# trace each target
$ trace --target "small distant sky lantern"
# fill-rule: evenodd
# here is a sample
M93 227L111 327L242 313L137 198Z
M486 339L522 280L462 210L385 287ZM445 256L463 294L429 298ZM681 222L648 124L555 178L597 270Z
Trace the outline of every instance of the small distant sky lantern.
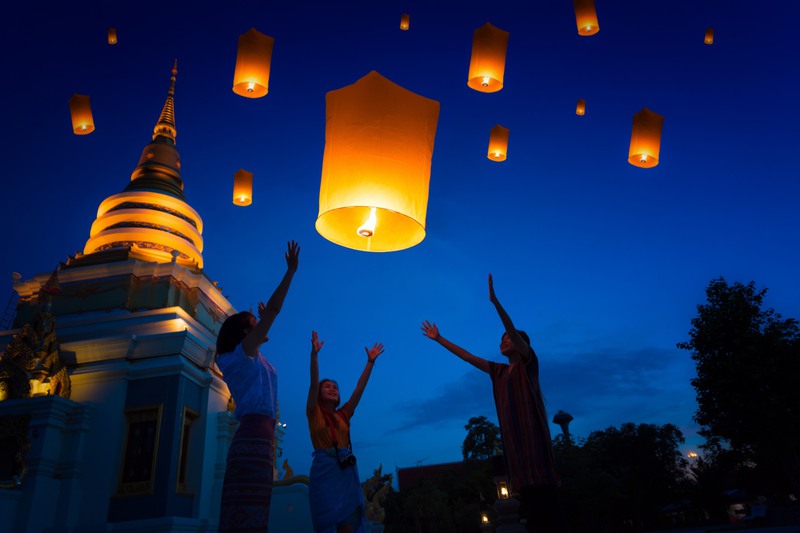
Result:
M114 45L118 43L116 29L112 27L111 27L109 28L108 29L108 44L110 45Z
M599 25L594 0L573 0L575 14L578 33L582 36L590 36L599 32Z
M468 86L477 91L489 93L496 92L503 88L505 64L509 33L494 26L488 22L474 31L472 53L469 67Z
M252 202L252 195L253 175L254 174L243 169L239 169L234 175L233 196L233 203L240 206L249 206Z
M704 43L708 45L709 45L713 44L714 38L714 32L713 28L708 28L705 33Z
M326 130L319 200L319 211L315 226L320 235L332 242L351 249L375 252L397 251L414 246L424 240L432 154L439 113L439 102L412 93L373 71L353 84L326 94Z
M489 141L487 157L493 161L500 162L506 160L507 156L509 133L510 130L498 124L492 128Z
M585 115L586 103L584 99L580 99L577 101L576 110L576 114L581 116Z
M663 116L644 108L633 116L633 122L628 161L632 165L643 168L649 168L654 167L659 164L659 159L661 136L664 120Z
M401 17L400 25L400 29L403 30L409 30L410 24L410 16L407 14L403 14Z
M95 127L91 110L90 99L88 95L81 95L76 93L69 99L69 106L71 115L73 130L76 135L85 135L94 131Z
M258 31L254 27L239 37L235 71L232 90L237 94L249 98L259 98L265 96L268 92L271 58L274 39Z

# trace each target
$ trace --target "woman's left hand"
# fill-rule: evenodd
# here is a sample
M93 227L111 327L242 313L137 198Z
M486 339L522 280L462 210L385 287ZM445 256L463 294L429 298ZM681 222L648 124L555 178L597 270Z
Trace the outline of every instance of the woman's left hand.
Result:
M375 343L373 347L370 349L365 348L366 354L367 352L368 361L374 363L378 356L384 352L384 348L382 343Z

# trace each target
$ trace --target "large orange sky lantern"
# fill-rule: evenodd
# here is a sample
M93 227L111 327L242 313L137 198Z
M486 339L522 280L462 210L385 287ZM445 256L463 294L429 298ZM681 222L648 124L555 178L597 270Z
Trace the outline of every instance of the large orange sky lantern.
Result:
M584 99L580 99L577 101L576 108L576 114L582 116L585 114L586 108L586 103Z
M509 33L492 25L488 22L473 32L473 44L468 77L468 86L477 91L489 93L496 92L503 89L505 64Z
M409 14L403 14L402 16L401 14L400 29L403 30L409 30L410 24L410 18Z
M374 70L353 84L326 94L326 128L319 201L319 211L315 226L320 235L332 242L351 249L375 252L397 251L414 246L424 240L432 154L439 115L439 102L418 95L392 82Z
M254 27L239 37L235 71L232 91L239 95L250 98L259 98L264 96L268 93L271 59L274 39L258 31Z
M505 161L507 157L509 133L510 130L498 124L494 126L491 130L487 156L490 160L498 162Z
M590 36L599 32L599 25L594 0L573 0L575 14L578 34L582 36Z
M233 204L241 206L247 206L251 204L252 200L253 173L247 171L243 169L239 169L234 175L233 192Z
M640 112L634 114L628 161L632 165L643 168L651 168L656 166L659 162L661 137L664 119L664 117L644 107Z
M94 131L95 129L89 96L75 93L70 99L69 102L73 130L76 135L85 135Z

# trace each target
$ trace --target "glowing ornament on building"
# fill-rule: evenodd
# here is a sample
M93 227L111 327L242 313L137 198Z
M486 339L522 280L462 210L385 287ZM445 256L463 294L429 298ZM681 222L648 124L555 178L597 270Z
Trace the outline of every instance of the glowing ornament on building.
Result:
M326 96L326 135L320 188L318 217L315 226L320 235L332 242L351 249L375 252L397 251L414 246L424 239L432 155L439 111L439 103L409 91L373 71L349 86L328 92Z
M496 92L503 88L506 55L508 43L509 33L492 25L488 22L473 32L473 43L468 76L468 86L477 91L489 93Z
M254 27L239 37L235 71L232 90L237 94L249 98L259 98L265 96L268 92L272 52L274 39L258 31Z

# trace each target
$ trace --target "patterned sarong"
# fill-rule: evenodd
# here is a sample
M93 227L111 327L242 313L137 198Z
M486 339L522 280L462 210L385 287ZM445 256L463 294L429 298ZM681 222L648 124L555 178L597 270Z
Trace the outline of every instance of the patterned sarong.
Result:
M338 525L345 524L353 524L355 533L361 533L365 531L364 518L364 500L356 464L342 469L339 465L333 448L329 449L318 449L314 451L310 475L309 494L309 500L314 530L318 533L324 533L335 532ZM344 456L348 455L349 451L343 448L339 452Z
M264 415L251 414L242 416L239 427L233 438L227 455L226 468L222 490L219 532L243 532L262 533L268 531L269 509L272 491L273 477L273 453L275 420Z

